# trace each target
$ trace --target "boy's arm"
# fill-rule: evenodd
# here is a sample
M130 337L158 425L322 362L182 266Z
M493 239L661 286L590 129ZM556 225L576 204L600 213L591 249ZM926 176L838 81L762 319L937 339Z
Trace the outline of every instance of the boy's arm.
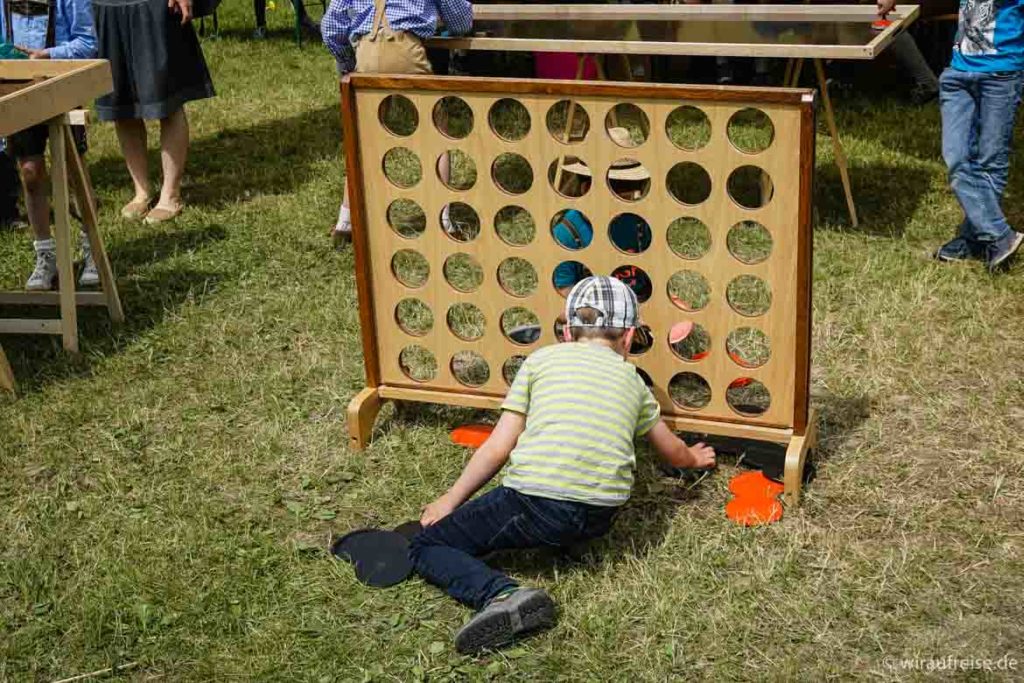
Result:
M671 467L680 468L710 468L715 466L715 453L713 449L703 443L699 443L690 448L670 430L663 420L659 421L648 433L649 440L663 462Z
M334 56L339 64L347 65L351 60L351 45L349 39L350 24L349 11L351 6L349 0L332 0L321 21L321 31L323 43Z
M425 508L420 521L423 526L428 526L441 520L467 500L496 474L505 464L520 435L525 429L526 419L524 415L509 411L504 411L493 431L485 442L473 455L455 484L445 493Z
M473 17L472 4L466 0L437 0L439 13L443 23L449 34L454 35L468 34L471 30Z
M96 58L97 50L92 11L88 0L59 0L59 7L61 13L68 23L70 39L62 44L42 51L45 55L40 55L36 58L67 59L85 59Z

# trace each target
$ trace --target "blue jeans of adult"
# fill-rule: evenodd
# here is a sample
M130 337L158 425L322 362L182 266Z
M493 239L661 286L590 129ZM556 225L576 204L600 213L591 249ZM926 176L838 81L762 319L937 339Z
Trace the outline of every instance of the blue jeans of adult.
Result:
M425 529L411 541L410 555L416 570L423 578L446 591L453 598L475 609L480 609L496 596L519 585L505 574L490 567L480 558L495 551L544 547L559 548L601 536L608 531L618 508L595 506L577 502L563 501L527 495L500 485L491 491L462 505L450 515Z
M960 227L960 235L972 251L980 250L1008 236L1011 229L1001 208L1001 201L1007 182L1015 116L1024 83L1024 71L990 73L970 72L947 68L940 77L940 98L942 118L942 153L948 168L951 187L964 212L964 219Z

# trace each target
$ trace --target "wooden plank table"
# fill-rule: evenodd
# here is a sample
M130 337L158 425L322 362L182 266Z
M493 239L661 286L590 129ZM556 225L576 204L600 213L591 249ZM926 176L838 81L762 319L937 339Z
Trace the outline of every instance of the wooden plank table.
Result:
M805 60L813 60L815 74L852 225L859 225L845 151L840 140L831 101L826 84L823 59L872 60L882 53L920 14L918 5L899 5L890 15L891 23L880 31L871 28L876 16L874 5L508 5L478 5L474 7L474 36L429 39L427 45L438 48L472 50L550 52L574 52L584 55L650 55L673 56L765 57L789 59L783 86L792 87L798 83Z
M64 348L70 352L78 352L77 305L104 305L115 323L123 322L124 314L111 267L98 226L95 201L90 179L71 135L69 112L113 89L109 63L104 60L1 60L0 65L0 136L5 137L39 124L48 124L51 164L52 202L59 282L56 292L0 292L0 305L59 306L59 317L51 319L21 318L0 319L0 334L48 334L61 336ZM72 253L73 247L69 201L71 191L76 195L82 216L82 221L100 277L101 289L95 292L76 292ZM5 358L0 359L0 386L14 387Z

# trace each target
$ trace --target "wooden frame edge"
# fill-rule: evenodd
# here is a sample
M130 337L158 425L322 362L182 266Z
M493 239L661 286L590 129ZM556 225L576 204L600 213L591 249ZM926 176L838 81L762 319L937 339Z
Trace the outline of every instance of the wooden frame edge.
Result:
M810 407L809 400L812 329L813 282L813 202L816 152L816 116L815 99L812 95L801 110L800 164L801 168L800 193L803 198L799 210L797 243L801 246L797 257L797 319L795 327L796 347L794 361L794 395L793 428L795 434L804 434L807 428Z
M380 387L380 361L375 341L377 337L372 293L369 245L369 227L366 223L366 215L364 201L365 192L358 141L358 121L356 113L356 85L349 75L340 81L340 103L346 167L345 190L348 194L353 230L352 238L355 257L355 270L366 378L368 388Z

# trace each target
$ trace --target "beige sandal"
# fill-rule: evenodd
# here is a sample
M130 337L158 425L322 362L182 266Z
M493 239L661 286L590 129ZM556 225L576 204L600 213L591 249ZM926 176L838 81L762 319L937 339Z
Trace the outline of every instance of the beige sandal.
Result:
M144 200L133 200L122 207L121 212L122 217L129 220L139 220L146 216L150 209L152 198L148 198Z
M184 207L168 208L162 207L158 205L149 212L144 219L144 223L150 225L172 220L178 216L182 211Z

